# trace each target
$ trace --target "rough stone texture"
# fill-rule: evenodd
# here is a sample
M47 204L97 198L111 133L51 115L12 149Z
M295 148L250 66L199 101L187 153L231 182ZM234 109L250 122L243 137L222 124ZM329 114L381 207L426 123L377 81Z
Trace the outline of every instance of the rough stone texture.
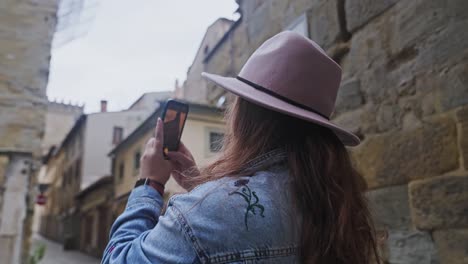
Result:
M14 242L15 238L13 236L1 235L0 236L0 245L2 245L0 248L1 263L12 263L12 255L11 253L14 249Z
M355 149L353 153L359 170L361 171L368 182L370 189L391 185L396 185L406 183L410 180L435 176L458 168L458 160L456 140L457 136L455 122L449 117L442 117L435 121L425 123L421 128L409 131L398 131L371 137L364 141L362 145Z
M7 176L4 185L5 191L3 194L3 201L1 210L2 214L0 225L0 237L4 237L7 236L12 238L13 249L10 253L12 263L19 263L21 259L24 234L26 232L23 221L27 221L26 217L27 211L26 197L28 196L29 180L30 174L28 165L32 161L27 157L23 157L15 156L9 163L7 171Z
M442 54L447 55L447 52L453 55L460 51L458 43L466 48L466 44L454 42L458 37L452 34L449 39L442 38L436 34L445 31L451 31L456 25L455 21L463 21L468 17L467 13L468 5L466 1L462 0L453 0L449 1L443 0L413 0L411 1L399 1L395 7L396 14L394 27L395 35L392 42L393 51L392 53L396 54L415 46L427 43L452 43L454 50L443 50L438 47L434 50L429 50L433 55ZM442 56L439 58L449 59L450 57ZM460 30L461 35L465 35Z
M452 228L464 228L468 227L468 176L442 176L434 178L414 181L409 184L410 202L412 218L415 226L421 229Z
M397 229L409 229L411 226L411 219L409 207L408 190L408 185L402 185L400 186L396 186L374 190L367 193L367 197L370 203L370 208L375 220L376 226L378 230Z
M438 251L440 258L441 263L454 264L464 264L468 263L468 229L459 230L453 229L447 230L441 230L433 232L433 237L435 241Z
M38 152L41 136L43 132L45 107L45 92L47 81L50 56L50 45L55 26L56 0L46 0L39 3L28 1L10 1L3 3L0 12L0 109L2 116L0 120L0 149L12 149L33 152Z
M306 14L308 18L308 23L310 38L320 45L322 48L326 49L336 42L341 36L341 32L339 19L337 11L337 0L323 0L319 1L310 1L314 3Z
M350 79L343 82L337 95L335 111L336 114L356 109L364 103L364 99L360 90L360 81L356 79Z
M41 139L43 135L46 109L46 87L48 79L51 43L56 23L56 13L58 0L42 0L40 1L1 1L0 8L0 154L11 157L8 171L0 177L5 177L0 186L3 190L0 194L1 207L0 226L0 237L8 236L11 247L1 252L2 260L11 260L6 263L20 263L28 251L30 228L30 223L32 212L31 204L33 200L27 195L33 192L35 181L31 176L30 172L22 173L15 169L21 161L16 161L17 152L32 154L36 158L41 154Z
M6 171L9 161L9 157L7 156L0 156L0 186L3 186L4 180L6 175ZM1 211L0 213L0 218L1 216Z
M459 143L462 160L465 169L468 170L468 107L465 107L457 111L457 117L459 124L460 129L459 138Z
M429 233L417 231L390 231L386 244L387 246L386 259L387 263L398 264L408 264L412 263L423 264L438 264L439 260L437 254L437 250L433 242Z
M345 0L346 14L346 18L348 25L348 30L352 32L356 30L360 27L367 23L368 21L377 16L393 5L400 0L377 0L379 1L371 0Z
M450 110L456 107L468 104L468 63L464 62L449 69L445 72L440 73L440 77L441 79L439 89L440 96L440 106L442 111Z

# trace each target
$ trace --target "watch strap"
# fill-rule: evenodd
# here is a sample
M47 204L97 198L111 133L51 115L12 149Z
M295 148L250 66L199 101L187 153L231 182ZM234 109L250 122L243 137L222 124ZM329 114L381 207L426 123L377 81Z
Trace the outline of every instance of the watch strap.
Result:
M136 181L135 188L142 185L148 185L150 186L160 193L161 196L163 196L165 187L164 185L155 180L154 180L147 178L143 178Z

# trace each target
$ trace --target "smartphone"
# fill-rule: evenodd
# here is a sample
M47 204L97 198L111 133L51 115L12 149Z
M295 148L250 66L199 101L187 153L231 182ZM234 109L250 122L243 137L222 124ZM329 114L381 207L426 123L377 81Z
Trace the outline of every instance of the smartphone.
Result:
M169 100L165 103L162 115L162 119L164 126L164 137L163 152L165 157L168 151L177 151L179 147L180 140L182 133L186 120L189 109L188 104L184 103L174 100Z

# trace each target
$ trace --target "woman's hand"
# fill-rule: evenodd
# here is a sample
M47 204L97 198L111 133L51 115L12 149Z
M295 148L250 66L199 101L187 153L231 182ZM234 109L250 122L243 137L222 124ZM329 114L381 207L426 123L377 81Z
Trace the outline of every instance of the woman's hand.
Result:
M168 158L169 158L173 168L172 174L177 183L182 187L187 190L191 189L191 184L189 180L191 178L199 175L200 173L197 167L194 159L192 154L182 142L180 142L178 151L170 152L167 153Z
M160 118L158 118L156 127L155 132L155 137L150 138L145 147L144 153L141 158L140 178L149 178L158 182L165 185L169 178L172 170L172 165L169 161L164 159L163 152L163 142L164 138L163 131L163 123Z

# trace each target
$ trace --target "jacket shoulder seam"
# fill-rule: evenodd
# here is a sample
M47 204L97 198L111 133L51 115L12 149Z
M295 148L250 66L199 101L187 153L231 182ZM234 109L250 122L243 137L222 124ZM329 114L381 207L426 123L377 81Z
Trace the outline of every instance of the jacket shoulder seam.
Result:
M171 206L173 207L174 211L176 214L176 219L177 221L181 226L186 237L190 242L198 257L201 263L207 263L208 259L207 254L201 245L199 241L195 235L192 228L189 224L187 220L182 213L176 206L172 205Z

